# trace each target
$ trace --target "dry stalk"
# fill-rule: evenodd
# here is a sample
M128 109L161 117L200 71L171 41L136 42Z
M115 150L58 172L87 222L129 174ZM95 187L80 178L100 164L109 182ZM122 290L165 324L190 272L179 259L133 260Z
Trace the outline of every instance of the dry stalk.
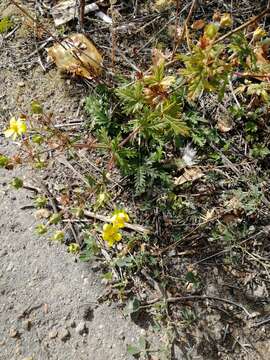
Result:
M193 12L196 4L196 0L193 0L187 17L184 23L182 31L180 37L178 38L173 50L172 57L173 58L184 37L186 33L187 26L189 22Z
M80 26L82 31L84 29L84 25L85 9L85 0L80 0Z
M171 303L187 301L194 301L209 300L213 300L229 304L239 308L240 309L249 317L247 318L251 318L252 316L248 311L243 305L230 300L214 296L204 295L191 295L189 296L169 297L166 300L167 303ZM163 300L162 296L157 298L153 299L152 299L142 305L148 306L154 304Z

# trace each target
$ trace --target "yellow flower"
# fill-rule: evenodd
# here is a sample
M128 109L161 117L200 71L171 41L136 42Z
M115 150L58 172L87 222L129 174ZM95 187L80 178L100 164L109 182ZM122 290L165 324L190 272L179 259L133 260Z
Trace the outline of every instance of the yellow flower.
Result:
M17 136L20 136L25 133L27 129L26 124L24 120L19 118L17 121L15 117L12 117L10 120L10 124L8 129L5 131L4 132L5 137L12 137L14 141L15 139L16 141Z
M118 210L120 211L116 211L114 215L112 216L111 221L114 227L119 229L124 227L126 222L130 221L129 220L129 217L127 213L123 210Z
M122 238L122 237L121 233L118 232L118 228L111 224L104 224L103 229L102 236L105 242L106 241L111 248L115 243L120 241Z
M267 33L263 28L259 27L254 31L253 36L253 37L256 41L257 40L267 35Z
M226 13L224 14L223 14L220 20L220 26L223 28L227 27L231 27L233 23L233 21L231 15L227 13Z

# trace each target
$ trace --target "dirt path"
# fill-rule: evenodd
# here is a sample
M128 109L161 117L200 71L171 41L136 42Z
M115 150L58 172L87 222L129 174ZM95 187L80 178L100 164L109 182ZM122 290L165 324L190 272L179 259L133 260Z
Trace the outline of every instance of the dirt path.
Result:
M107 304L96 306L96 300L104 291L99 274L92 271L89 264L75 261L74 257L67 253L65 246L53 245L45 238L39 238L34 235L35 221L32 210L22 210L22 206L31 204L30 192L10 190L9 182L17 173L0 169L0 360L22 359L45 360L128 359L126 352L126 345L137 340L141 330L124 318L118 309ZM0 132L6 127L10 116L29 110L31 100L36 99L42 103L45 109L53 112L59 121L81 117L81 101L87 92L87 88L68 79L62 79L55 68L44 73L37 61L37 55L29 56L35 49L31 32L15 8L1 1L0 8L0 16L10 15L17 17L20 25L11 38L1 41L0 46L1 59L0 70L1 91L0 96ZM1 134L0 139L0 153L10 153L10 147ZM28 177L23 171L16 175Z
M0 360L23 359L44 360L105 359L128 359L126 352L126 343L135 342L140 330L123 317L118 310L105 304L95 307L96 298L104 292L97 274L90 270L90 265L74 261L75 257L67 254L65 246L51 245L45 238L39 238L33 235L35 221L31 210L21 210L21 207L30 203L29 192L23 191L10 190L9 183L14 173L1 170L0 175ZM4 150L2 144L0 151Z

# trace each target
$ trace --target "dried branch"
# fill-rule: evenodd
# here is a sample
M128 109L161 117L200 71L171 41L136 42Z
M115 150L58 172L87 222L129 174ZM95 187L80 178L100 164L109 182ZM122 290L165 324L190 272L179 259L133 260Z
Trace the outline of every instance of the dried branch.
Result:
M210 300L214 300L229 304L239 308L240 309L250 318L252 317L250 313L248 311L243 305L230 300L214 296L204 295L193 295L189 296L171 297L170 297L166 299L166 303L171 303L187 301L191 301ZM151 305L158 302L163 300L162 296L157 298L153 299L143 304L144 305Z
M140 225L135 224L125 223L125 228L141 233L145 235L149 235L151 233L151 229L149 228L144 227ZM87 217L93 218L103 222L109 223L110 221L110 217L105 216L97 214L93 212L89 211L84 211L84 215Z
M82 32L84 28L84 24L85 10L85 0L80 0L80 25Z

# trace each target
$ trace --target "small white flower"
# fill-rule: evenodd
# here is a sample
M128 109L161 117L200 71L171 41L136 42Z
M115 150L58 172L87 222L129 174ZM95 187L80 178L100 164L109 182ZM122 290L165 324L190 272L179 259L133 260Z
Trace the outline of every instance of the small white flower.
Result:
M188 166L191 166L195 164L196 163L195 159L196 153L197 153L195 149L191 147L191 144L186 144L188 145L184 148L183 153L182 159L184 163Z

